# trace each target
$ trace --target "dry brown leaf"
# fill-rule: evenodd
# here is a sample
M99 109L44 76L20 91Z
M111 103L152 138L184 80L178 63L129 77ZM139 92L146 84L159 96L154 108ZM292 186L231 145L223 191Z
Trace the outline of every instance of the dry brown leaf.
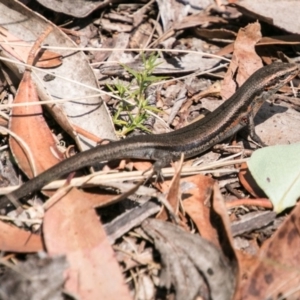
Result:
M214 180L209 177L201 175L198 175L182 179L185 181L191 182L196 186L193 188L188 190L189 197L183 201L183 206L184 210L191 218L195 224L201 236L214 244L214 245L219 246L218 235L214 227L212 226L210 218L211 202Z
M8 120L3 118L3 117L0 116L0 126L2 126L7 127L8 125Z
M292 212L281 225L276 232L263 246L260 252L257 263L253 267L250 277L244 285L240 287L239 293L235 299L251 300L252 299L299 299L300 293L299 285L300 283L300 271L299 271L300 255L299 251L300 245L299 224L300 210L299 202Z
M234 268L219 249L203 238L185 231L180 227L160 220L152 219L148 219L142 223L142 228L154 241L155 246L160 253L161 260L164 267L160 276L160 283L168 289L173 285L175 292L175 299L178 300L186 299L190 300L195 299L197 295L204 299L213 299L217 300L226 299L231 299L234 292L235 284L235 272ZM208 290L205 285L209 286Z
M30 156L28 152L24 150L24 146L14 139L11 135L9 141L11 150L19 166L26 175L31 178L58 163L63 156L56 146L56 142L44 119L41 106L37 105L31 106L25 105L25 106L12 107L9 123L9 127L12 132L23 140L23 141L29 148L32 155ZM39 100L35 86L32 80L30 70L26 69L20 84L13 103L34 102L38 102ZM50 25L36 42L30 51L26 62L31 65L35 59L35 55L45 37L51 32L52 28Z
M29 106L25 106L17 107L13 107L11 113L9 125L10 130L20 137L29 147L32 153L37 174L38 174L58 163L63 157L61 153L56 146L56 142L44 119L42 109L40 105ZM26 71L20 84L13 103L32 102L39 101L35 86L31 79L31 74L27 71ZM14 138L10 137L10 148L19 166L26 175L30 178L34 177L27 154L24 150Z
M32 233L0 221L0 247L1 251L12 252L25 253L43 251L44 248L41 236Z
M215 181L202 175L196 175L198 176L193 176L188 179L189 181L194 183L196 187L187 192L192 195L184 201L183 204L184 208L196 224L197 228L202 236L224 252L225 256L231 261L232 267L236 270L236 274L238 274L238 265L233 246L233 241L231 233L231 227L226 207L223 198Z
M239 206L244 205L248 206L246 205L257 206L272 209L273 207L272 203L267 199L261 197L265 197L265 194L257 184L253 178L250 172L246 163L242 163L240 167L239 168L240 170L238 175L240 182L243 186L252 196L256 198L257 199L248 199L250 198L234 200L226 203L226 205L228 209Z
M257 262L257 256L251 255L244 251L235 249L236 253L238 259L240 271L240 278L239 282L240 284L248 279L252 268ZM256 254L259 250L259 247L256 240L252 239L254 240L249 240L249 242L251 249L256 249L251 251L256 252ZM237 289L239 288L238 286Z
M141 24L135 29L135 30L133 34L130 39L129 46L129 48L145 48L149 42L149 39L151 36L152 31L152 27L150 23L146 22Z
M241 198L243 199L238 199L226 202L226 205L227 209L230 209L243 206L255 206L263 208L272 209L273 209L273 205L269 199L265 198L258 198L254 199L246 198Z
M46 212L44 220L43 231L46 248L51 255L66 255L70 268L66 276L66 289L71 292L78 295L82 300L115 299L131 299L128 290L112 249L105 232L91 204L87 195L73 188L63 199L55 204Z
M21 62L26 62L31 47L30 44L20 39L9 32L9 31L2 27L0 27L0 43L1 47L7 51L8 53ZM60 66L62 63L61 55L52 51L46 50L42 50L37 57L34 66L42 68L52 68Z
M243 163L240 168L240 171L238 175L239 177L240 182L247 191L254 197L260 197L264 195L263 191L262 191L256 183L251 174L246 163Z
M102 18L101 21L101 26L106 29L105 30L109 31L126 32L130 32L133 30L133 26L131 25L118 22L114 22L104 18Z
M300 43L299 39L299 35L295 35L291 34L291 35L278 36L266 37L262 37L258 43L257 46L272 45L299 45Z
M285 45L289 46L290 45L299 45L300 43L299 39L299 35L295 35L291 34L291 35L276 36L268 37L262 37L256 45L257 46ZM233 52L234 50L234 45L232 42L215 53L216 55L225 56ZM270 47L266 48L260 47L259 46L258 51L261 57L262 55L260 54L265 52L269 55L265 58L269 60L268 63L272 62L270 55ZM216 38L216 37L212 35L214 34L214 30L201 29L200 32L204 32L203 36L205 36L206 31L208 31L207 34L207 38ZM209 34L211 31L211 37ZM268 50L262 50L262 48ZM279 49L275 49L276 52ZM221 34L217 34L217 36L222 34L220 33Z
M61 55L52 51L42 49L40 52L37 56L36 61L37 62L33 64L37 67L44 68L52 68L60 66L62 63Z
M201 38L205 38L214 40L215 39L232 39L236 38L236 33L233 31L226 29L222 28L220 29L216 29L198 28L197 26L194 30L195 35Z
M222 86L221 95L223 99L228 99L232 95L233 95L237 88L241 86L248 78L252 74L257 70L262 67L262 63L260 57L256 54L255 50L255 46L261 37L260 24L256 22L245 27L239 30L234 46L233 56L229 67L223 81ZM236 80L232 79L236 77Z
M202 98L210 96L218 96L220 95L221 85L220 81L216 81L206 89L202 91L200 91L194 94L189 101L194 101L197 103L199 103Z
M170 205L171 209L172 207L172 212L176 215L178 215L179 209L179 200L181 196L180 185L180 178L183 161L183 156L180 161L175 164L175 172L173 177L171 181L166 181L162 183L162 189L166 192L168 193L166 197L166 199ZM161 220L167 220L168 218L168 213L166 209L166 207L163 207L161 211L158 215L157 218Z
M225 56L232 53L234 50L234 44L232 43L230 44L229 44L224 47L215 53L215 55L224 56Z
M152 166L153 164L151 162L143 161L137 162L139 161L135 161L134 160L133 165L136 170L142 171L146 171L149 170Z
M186 16L180 21L175 22L173 28L176 30L180 30L201 25L216 24L224 24L228 23L226 20L220 17L210 16L205 15L201 12L202 13Z
M233 268L237 271L238 269L237 259L234 250L233 242L233 238L231 232L231 226L230 221L226 207L224 199L220 191L219 187L217 183L215 183L213 189L213 197L212 206L213 208L211 216L212 220L215 222L214 227L218 228L218 232L220 244L225 256L230 260Z

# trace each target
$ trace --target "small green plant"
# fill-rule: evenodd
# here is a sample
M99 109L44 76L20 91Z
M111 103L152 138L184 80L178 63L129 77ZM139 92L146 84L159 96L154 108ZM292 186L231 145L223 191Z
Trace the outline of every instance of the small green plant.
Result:
M124 69L133 76L133 80L127 86L123 83L119 82L112 87L111 85L107 85L111 92L120 97L122 100L119 105L116 112L113 117L113 123L122 129L117 133L122 137L137 128L149 132L149 130L143 125L149 116L149 111L158 113L161 111L154 106L149 105L147 100L145 97L145 90L153 83L165 79L165 77L153 76L152 74L158 63L156 63L157 55L152 54L147 58L142 53L143 71L137 71L123 64L121 64Z

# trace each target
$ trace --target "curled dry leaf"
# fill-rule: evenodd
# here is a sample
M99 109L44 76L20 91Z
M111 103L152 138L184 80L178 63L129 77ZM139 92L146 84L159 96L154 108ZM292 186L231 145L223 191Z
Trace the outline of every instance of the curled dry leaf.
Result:
M243 186L253 197L257 197L264 196L264 194L260 187L257 184L251 174L246 163L243 163L240 168L240 171L238 175L240 181Z
M168 193L166 197L166 201L167 201L169 205L169 210L168 207L164 206L163 207L161 211L157 217L161 220L167 220L168 218L168 214L172 214L173 218L177 216L179 212L179 208L181 195L180 186L180 178L182 167L183 161L183 157L181 157L181 160L177 163L175 165L175 173L173 177L171 183L170 181L166 181L162 183L162 189L167 190Z
M176 295L176 299L181 299L192 300L198 295L200 290L207 294L207 290L203 285L207 283L210 293L210 298L216 300L227 299L231 299L234 292L235 282L235 276L230 266L220 250L215 247L215 246L199 236L191 234L172 224L163 221L152 219L148 219L142 224L142 228L148 236L152 238L156 247L160 253L164 268L161 274L161 283L168 288L173 285ZM200 272L204 276L205 280L201 279Z
M10 137L10 148L19 166L26 175L30 178L34 177L33 168L37 174L42 172L59 162L63 157L60 151L57 149L56 142L44 119L42 109L40 105L36 105L13 107L11 113L10 121L9 125L10 129L24 141L30 149L32 154L33 162L31 161L23 147L12 137ZM30 101L38 102L39 100L35 86L32 81L30 72L26 72L19 86L18 91L15 97L14 103L32 102Z
M58 163L62 157L62 155L57 148L54 138L46 123L42 114L42 110L40 105L25 105L12 108L9 123L9 129L22 140L22 144L12 136L9 138L10 148L19 166L28 177L31 178ZM38 102L38 97L35 86L32 81L30 71L26 69L13 102L19 104L23 103ZM52 28L49 26L36 42L30 51L27 61L30 65L34 60L36 52L39 48L45 37L51 32ZM27 149L25 152L24 143L26 144Z

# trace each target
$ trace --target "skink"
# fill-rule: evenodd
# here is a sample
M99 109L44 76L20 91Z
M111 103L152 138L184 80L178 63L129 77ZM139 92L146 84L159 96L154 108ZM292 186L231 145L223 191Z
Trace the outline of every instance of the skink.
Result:
M3 208L12 201L14 203L18 202L21 198L32 192L39 190L45 185L54 180L79 169L93 165L99 162L117 159L131 158L155 161L154 168L157 172L162 167L179 158L182 152L188 158L201 154L216 144L231 136L244 127L248 127L251 138L258 143L262 143L260 139L255 132L253 119L259 109L264 101L299 73L299 68L296 64L290 63L274 63L258 70L238 89L236 93L206 117L185 127L175 131L168 133L153 135L141 135L132 137L105 145L101 145L94 148L77 154L63 161L40 174L27 182L14 191L0 198L0 207Z

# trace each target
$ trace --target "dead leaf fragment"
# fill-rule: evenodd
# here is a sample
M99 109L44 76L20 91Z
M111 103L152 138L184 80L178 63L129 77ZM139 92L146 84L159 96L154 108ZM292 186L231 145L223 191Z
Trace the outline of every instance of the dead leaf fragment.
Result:
M234 275L230 266L219 250L213 245L199 236L186 232L179 227L167 222L153 219L148 219L142 224L142 228L154 241L155 246L160 253L164 266L161 275L161 281L168 289L172 284L176 292L176 300L182 299L193 300L202 290L204 294L208 292L203 286L204 282L199 273L200 272L204 276L205 280L209 287L210 295L210 299L231 299L234 292L234 288L235 284Z
M300 252L296 250L300 248L300 229L299 224L300 210L300 206L298 203L292 212L281 225L276 232L263 246L260 252L259 258L257 262L253 267L251 274L245 284L241 287L239 296L234 299L243 299L247 300L262 299L275 299L280 297L282 299L298 299L300 295L299 285L300 283L300 273L298 268L300 261Z
M277 1L267 0L245 0L240 2L236 6L239 11L244 14L251 17L251 18L260 20L282 29L291 33L300 34L300 24L294 21L298 19L300 12L299 0L281 0Z
M59 162L63 157L61 153L57 148L54 138L44 119L42 109L40 105L30 106L26 105L12 108L9 124L9 128L27 144L31 151L34 162L33 161L37 175ZM15 97L14 103L30 102L34 101L38 102L39 100L34 83L32 82L30 73L26 72L19 86L18 91ZM31 162L23 148L13 137L10 137L10 148L19 166L26 175L31 178L35 175L32 169ZM42 139L36 137L43 137Z
M175 22L174 27L175 30L179 30L206 24L205 25L207 26L208 24L212 24L216 23L221 25L222 24L226 24L227 22L225 19L218 17L203 15L203 13L199 13L199 14L190 15L183 18L182 21L179 21Z
M105 299L131 299L128 290L108 239L104 230L91 204L87 195L73 188L63 199L52 206L45 214L43 229L43 233L46 247L48 251L52 256L59 255L65 255L70 266L65 287L70 292L80 295L80 299L92 300Z
M19 228L0 221L0 247L1 251L11 252L26 253L42 251L44 248L41 236L32 233L28 231L23 230Z
M181 157L181 159L175 166L175 173L171 181L166 181L161 184L163 185L162 189L166 190L167 188L167 193L166 200L169 206L170 207L163 207L161 211L157 217L161 220L167 220L170 213L172 218L172 215L175 219L179 212L179 207L181 194L180 187L180 178L183 161L183 157Z
M22 144L11 135L9 141L11 150L19 166L29 178L33 177L59 162L62 155L56 147L55 140L44 119L41 106L37 105L29 106L27 104L23 106L12 107L9 123L9 129L22 140ZM24 102L38 102L39 100L36 89L31 77L31 71L26 69L13 102L21 104ZM27 65L32 65L33 62L42 42L43 42L46 36L49 35L53 28L50 25L37 40L30 50L27 60Z
M218 235L210 220L211 200L213 190L214 180L206 176L198 175L194 176L182 179L182 180L187 181L194 183L194 188L188 190L187 193L189 195L183 202L183 207L186 212L191 218L195 224L201 236L212 243L216 246L220 246L219 245Z
M254 197L259 198L257 197L265 196L265 195L261 189L257 184L253 178L250 172L246 163L243 163L240 168L239 177L239 179L244 188Z
M15 36L5 28L0 26L0 45L2 49L21 62L25 63L26 62L31 48L31 44L24 41ZM47 50L42 50L36 58L34 64L36 67L47 68L52 68L57 67L62 64L61 55L55 52Z
M232 95L233 95L237 88L241 86L248 78L251 75L257 70L262 67L262 62L258 55L256 54L255 50L255 46L261 37L260 24L256 22L245 27L239 30L234 46L233 56L229 67L225 76L222 84L221 95L223 99L228 99ZM236 80L232 79L236 77Z
M129 47L132 48L140 48L142 49L146 47L150 37L151 36L152 28L151 24L147 22L148 23L143 23L138 26L134 32L130 39Z
M236 33L232 31L225 29L214 29L198 28L194 28L194 31L196 35L202 38L212 39L213 40L217 39L226 40L231 40L235 38L236 37Z
M97 9L106 7L108 5L113 1L111 0L104 0L96 1L98 0L93 1L89 0L75 0L77 1L69 0L63 0L65 1L57 0L37 0L39 3L53 11L70 15L75 17L82 18L88 15Z

